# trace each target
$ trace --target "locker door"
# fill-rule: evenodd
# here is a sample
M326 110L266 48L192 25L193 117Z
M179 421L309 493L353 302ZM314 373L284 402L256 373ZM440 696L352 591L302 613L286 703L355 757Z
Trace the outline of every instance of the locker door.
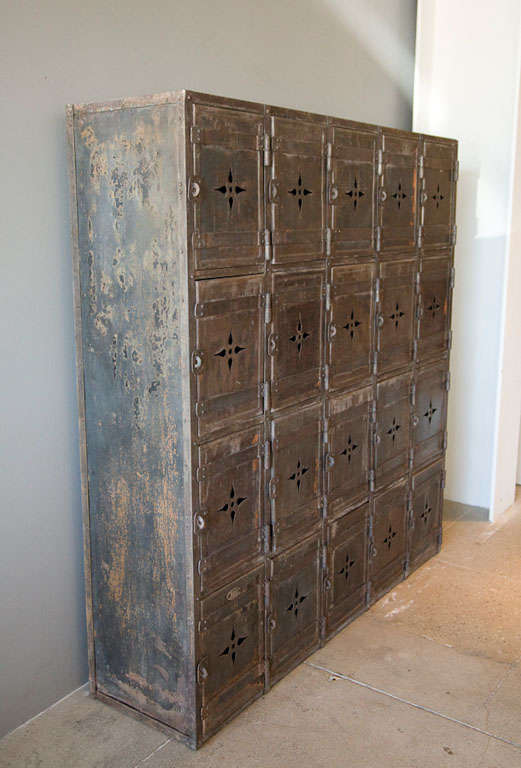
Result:
M271 424L272 434L272 465L269 489L271 511L272 547L274 551L290 546L308 535L319 524L321 517L321 468L322 443L321 404L300 409L295 413L275 419Z
M374 246L374 234L376 223L376 189L375 162L377 133L353 128L334 126L330 129L330 142L328 150L329 182L328 190L329 224L332 234L332 257L350 257L355 250L358 256L360 251L370 251Z
M264 566L233 582L201 602L201 615L198 639L200 653L197 668L197 680L199 689L202 738L206 738L226 720L263 692L264 682Z
M267 219L272 239L273 264L301 263L306 261L323 259L325 248L324 240L325 220L324 202L325 170L324 156L325 146L325 132L321 118L307 120L302 118L296 119L289 114L271 108L272 115L269 120L269 129L271 134L272 162L268 170L267 191Z
M450 341L450 321L453 275L451 252L447 251L425 252L421 264L419 297L418 361L422 362L447 355Z
M376 486L380 487L398 478L407 472L409 465L410 421L411 374L406 374L377 383L377 400L374 457Z
M415 388L414 403L413 431L414 437L414 465L416 469L440 457L445 449L446 436L448 373L446 362L437 366L421 370L417 375Z
M375 600L403 577L407 543L407 482L403 479L373 499L370 551L371 597Z
M340 514L349 506L368 497L370 485L372 418L374 400L372 386L346 395L340 395L329 400L327 425L328 445L325 468L327 500L327 514L330 519Z
M376 266L370 263L332 267L331 275L330 320L328 327L328 354L330 369L330 388L335 389L348 385L352 387L370 378L372 374L374 346L374 301Z
M380 246L382 250L413 249L416 244L417 220L417 200L418 196L417 181L418 147L418 136L385 129L382 135L382 172L380 193L379 216L381 231Z
M201 590L207 592L229 581L255 565L255 559L262 556L262 477L261 456L263 449L262 430L258 425L250 429L201 445L198 450L199 463L196 475L199 493L198 506L194 521L199 557L198 568Z
M244 420L263 415L263 399L262 401L264 319L262 285L262 276L253 276L196 281L196 348L192 355L192 365L196 382L196 412L199 435L203 436L216 431L240 427Z
M188 182L193 229L192 246L195 270L199 275L211 270L227 271L240 268L248 268L252 271L259 271L264 268L263 158L263 116L261 107L259 113L195 104L192 108L191 147L192 174Z
M410 568L414 569L438 551L441 544L441 535L443 496L443 462L437 462L421 472L414 474L412 481L412 505L410 521L409 538Z
M268 340L268 362L271 385L271 407L275 410L319 395L321 390L323 333L324 279L323 271L316 270L302 273L273 273L272 278L271 296L272 314L271 331Z
M377 321L377 362L379 374L385 372L402 368L412 363L414 351L415 317L415 295L416 261L394 261L380 264L380 294Z
M369 504L364 504L341 517L327 527L327 572L325 578L325 595L326 637L345 623L365 606L367 574L367 529L369 513Z
M457 147L456 143L429 139L425 139L422 143L423 178L421 184L421 223L422 243L423 247L433 245L451 245L455 213L456 167Z
M271 559L268 564L269 574L269 612L267 620L267 630L268 644L267 651L271 684L276 682L317 647L319 642L320 596L321 591L320 562L320 536L311 538Z

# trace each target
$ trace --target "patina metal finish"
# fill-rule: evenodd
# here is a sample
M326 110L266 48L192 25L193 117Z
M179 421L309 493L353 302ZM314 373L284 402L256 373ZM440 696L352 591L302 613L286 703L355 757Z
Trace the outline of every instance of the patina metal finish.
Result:
M91 690L103 700L147 719L194 748L440 548L449 367L458 144L452 141L270 106L183 91L139 99L68 107L85 556Z

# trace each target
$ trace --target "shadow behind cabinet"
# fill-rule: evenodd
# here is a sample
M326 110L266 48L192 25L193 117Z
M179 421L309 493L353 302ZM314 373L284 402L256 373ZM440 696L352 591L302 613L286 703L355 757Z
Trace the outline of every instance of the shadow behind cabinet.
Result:
M446 428L457 152L456 142L305 113L181 91L156 97L69 108L79 399L91 690L104 700L138 713L195 747L439 548Z

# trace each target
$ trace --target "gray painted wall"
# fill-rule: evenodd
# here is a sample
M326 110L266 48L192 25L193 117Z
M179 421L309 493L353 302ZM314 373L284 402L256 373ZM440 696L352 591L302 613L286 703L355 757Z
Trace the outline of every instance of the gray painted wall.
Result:
M416 0L205 0L88 0L22 0L16 3L2 0L0 40L1 166L0 205L1 212L0 357L2 364L0 431L0 736L85 682L87 674L82 587L80 501L75 398L68 198L64 113L64 104L144 94L185 87L410 129L411 117Z

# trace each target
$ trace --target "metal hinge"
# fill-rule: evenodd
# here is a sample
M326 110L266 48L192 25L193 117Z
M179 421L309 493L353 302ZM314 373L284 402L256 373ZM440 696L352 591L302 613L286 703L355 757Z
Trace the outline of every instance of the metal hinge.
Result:
M375 489L375 474L374 470L370 469L368 475L369 485L369 489L372 493Z
M264 246L265 260L270 262L272 253L272 247L271 249L272 244L271 231L266 228L263 232L263 236L262 238Z
M446 471L444 468L441 473L440 486L442 490L445 488L446 480Z
M424 177L424 156L420 154L418 161L418 173L419 179L423 179Z
M198 401L195 405L195 413L197 417L201 417L205 415L206 415L207 411L206 401Z
M328 142L326 147L327 169L328 172L331 171L332 162L332 143Z
M410 402L411 406L414 406L415 404L416 387L416 383L413 381L410 386Z
M452 180L453 182L457 182L459 178L459 169L460 165L459 161L460 160L456 161L455 165L452 171Z
M331 307L331 284L327 283L325 287L325 307L326 311L329 311Z
M417 237L418 243L418 247L421 248L423 243L423 228L424 227L420 226L418 228L418 239Z
M443 434L442 445L442 450L445 451L447 447L447 433L446 430Z
M265 294L265 324L269 324L271 321L271 295L269 292Z
M268 551L270 547L271 541L271 531L270 526L269 524L265 524L263 529L264 533L264 546L266 551ZM269 602L269 597L268 600Z
M449 391L450 390L451 380L451 375L449 371L448 371L446 375L445 383L445 387L446 391Z
M264 444L264 465L265 469L269 469L271 466L271 442L267 439Z
M452 289L454 288L455 280L455 269L453 266L450 271L449 284L450 289Z
M196 126L192 126L190 130L190 139L192 143L200 143L201 137L201 131L200 127Z
M375 249L380 252L381 246L381 227L377 225L376 230L376 240Z
M409 571L410 563L410 559L408 554L405 558L403 565L403 571L405 575L407 575Z
M332 235L332 231L330 227L327 227L325 231L325 242L326 254L327 256L331 255L331 247Z
M263 147L264 157L263 162L264 166L270 166L272 161L271 136L265 132L263 142Z
M383 150L379 149L377 153L377 176L382 176L383 174Z
M380 278L376 278L374 286L374 298L375 304L379 303L380 297Z
M322 568L325 572L327 569L327 547L323 545L322 549L321 560L322 564Z
M447 336L447 345L449 351L452 348L453 334L452 330L449 330Z
M372 369L372 373L374 376L377 372L378 360L378 352L375 350L373 353Z
M457 237L457 225L454 225L452 228L451 239L451 244L453 247L456 243Z
M415 338L413 341L413 359L415 362L417 358L418 346L418 340Z
M268 494L270 499L275 499L277 494L277 482L276 478L271 478L268 484Z
M322 434L322 442L326 447L328 444L328 438L329 426L328 421L326 418L323 423Z
M261 384L264 409L265 412L269 411L270 407L270 381L266 381Z
M323 385L325 390L329 390L329 365L325 364L323 368L322 379L323 377Z
M376 400L373 400L371 407L370 420L372 424L376 423L376 417L377 407Z

